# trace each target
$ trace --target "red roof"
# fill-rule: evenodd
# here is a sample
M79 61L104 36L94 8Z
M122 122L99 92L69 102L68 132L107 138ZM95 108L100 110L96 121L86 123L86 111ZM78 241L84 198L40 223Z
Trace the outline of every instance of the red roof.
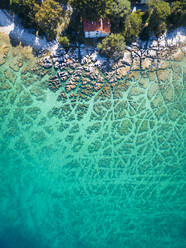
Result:
M110 20L102 20L102 19L94 21L90 21L85 19L83 22L84 32L90 32L99 31L103 33L110 33Z

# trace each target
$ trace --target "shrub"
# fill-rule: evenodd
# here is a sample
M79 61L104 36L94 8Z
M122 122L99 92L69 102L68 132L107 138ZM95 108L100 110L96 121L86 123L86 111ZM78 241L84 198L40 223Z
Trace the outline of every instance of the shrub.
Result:
M63 36L59 37L58 41L62 47L66 48L65 49L69 47L70 43L70 42L67 36Z

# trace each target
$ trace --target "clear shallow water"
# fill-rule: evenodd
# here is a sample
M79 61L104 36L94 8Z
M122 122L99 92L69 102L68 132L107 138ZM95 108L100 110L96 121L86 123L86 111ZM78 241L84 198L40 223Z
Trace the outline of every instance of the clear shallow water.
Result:
M129 248L139 247L146 248L181 248L186 247L186 165L185 100L185 61L169 63L170 68L163 71L158 74L145 72L136 74L128 79L120 80L119 85L104 87L103 91L107 93L106 96L98 92L84 100L79 94L75 102L69 94L63 101L57 101L59 92L53 93L47 87L49 75L41 76L31 70L35 65L34 58L29 59L24 56L26 49L16 48L11 48L5 63L0 66L0 248L37 247L46 248L114 248L118 247Z

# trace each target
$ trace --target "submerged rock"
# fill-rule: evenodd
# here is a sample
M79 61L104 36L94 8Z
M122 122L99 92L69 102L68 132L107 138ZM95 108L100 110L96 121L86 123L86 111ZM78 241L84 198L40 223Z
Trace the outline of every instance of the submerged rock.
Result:
M158 79L161 81L170 80L171 74L171 70L169 69L167 70L158 70L157 73Z
M33 143L40 144L44 143L45 139L46 141L46 136L44 132L42 131L36 131L32 133L32 138L31 139Z
M20 70L19 63L17 60L18 59L12 59L9 64L9 66L13 71L18 72Z
M13 70L8 69L4 71L4 74L7 79L12 83L14 84L16 79L16 74L11 71Z
M6 58L8 54L10 47L6 45L2 45L2 47L0 44L0 65L2 65L6 62Z
M30 117L33 119L36 119L39 115L41 112L40 108L38 107L29 107L26 111L25 113Z
M132 128L132 124L131 121L126 119L127 120L124 120L122 121L120 126L118 130L120 135L125 135L129 134Z
M20 106L28 106L32 104L33 102L33 101L30 94L26 93L24 94L21 96L20 95L19 101L17 105Z
M152 83L149 89L148 90L148 97L151 99L156 93L158 89L158 84L156 83Z
M8 82L4 81L0 81L0 91L3 91L10 90L12 87Z

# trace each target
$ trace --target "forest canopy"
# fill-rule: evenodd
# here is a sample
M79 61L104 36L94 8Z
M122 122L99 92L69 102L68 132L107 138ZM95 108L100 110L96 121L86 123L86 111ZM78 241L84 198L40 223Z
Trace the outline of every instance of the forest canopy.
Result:
M159 36L168 29L175 28L179 26L186 26L186 1L184 0L171 1L159 0L148 0L146 6L133 12L133 8L138 1L136 0L42 0L0 0L0 8L10 9L20 16L25 26L34 28L37 31L46 35L49 40L54 39L57 37L60 38L60 42L64 47L68 47L71 42L84 42L83 25L82 26L83 19L94 20L101 18L109 18L111 23L111 32L110 36L103 39L98 45L99 52L108 56L112 56L120 53L116 47L121 42L128 44L138 38L147 39L152 35ZM120 50L122 51L124 46L120 46ZM72 7L70 12L68 8L68 6Z

